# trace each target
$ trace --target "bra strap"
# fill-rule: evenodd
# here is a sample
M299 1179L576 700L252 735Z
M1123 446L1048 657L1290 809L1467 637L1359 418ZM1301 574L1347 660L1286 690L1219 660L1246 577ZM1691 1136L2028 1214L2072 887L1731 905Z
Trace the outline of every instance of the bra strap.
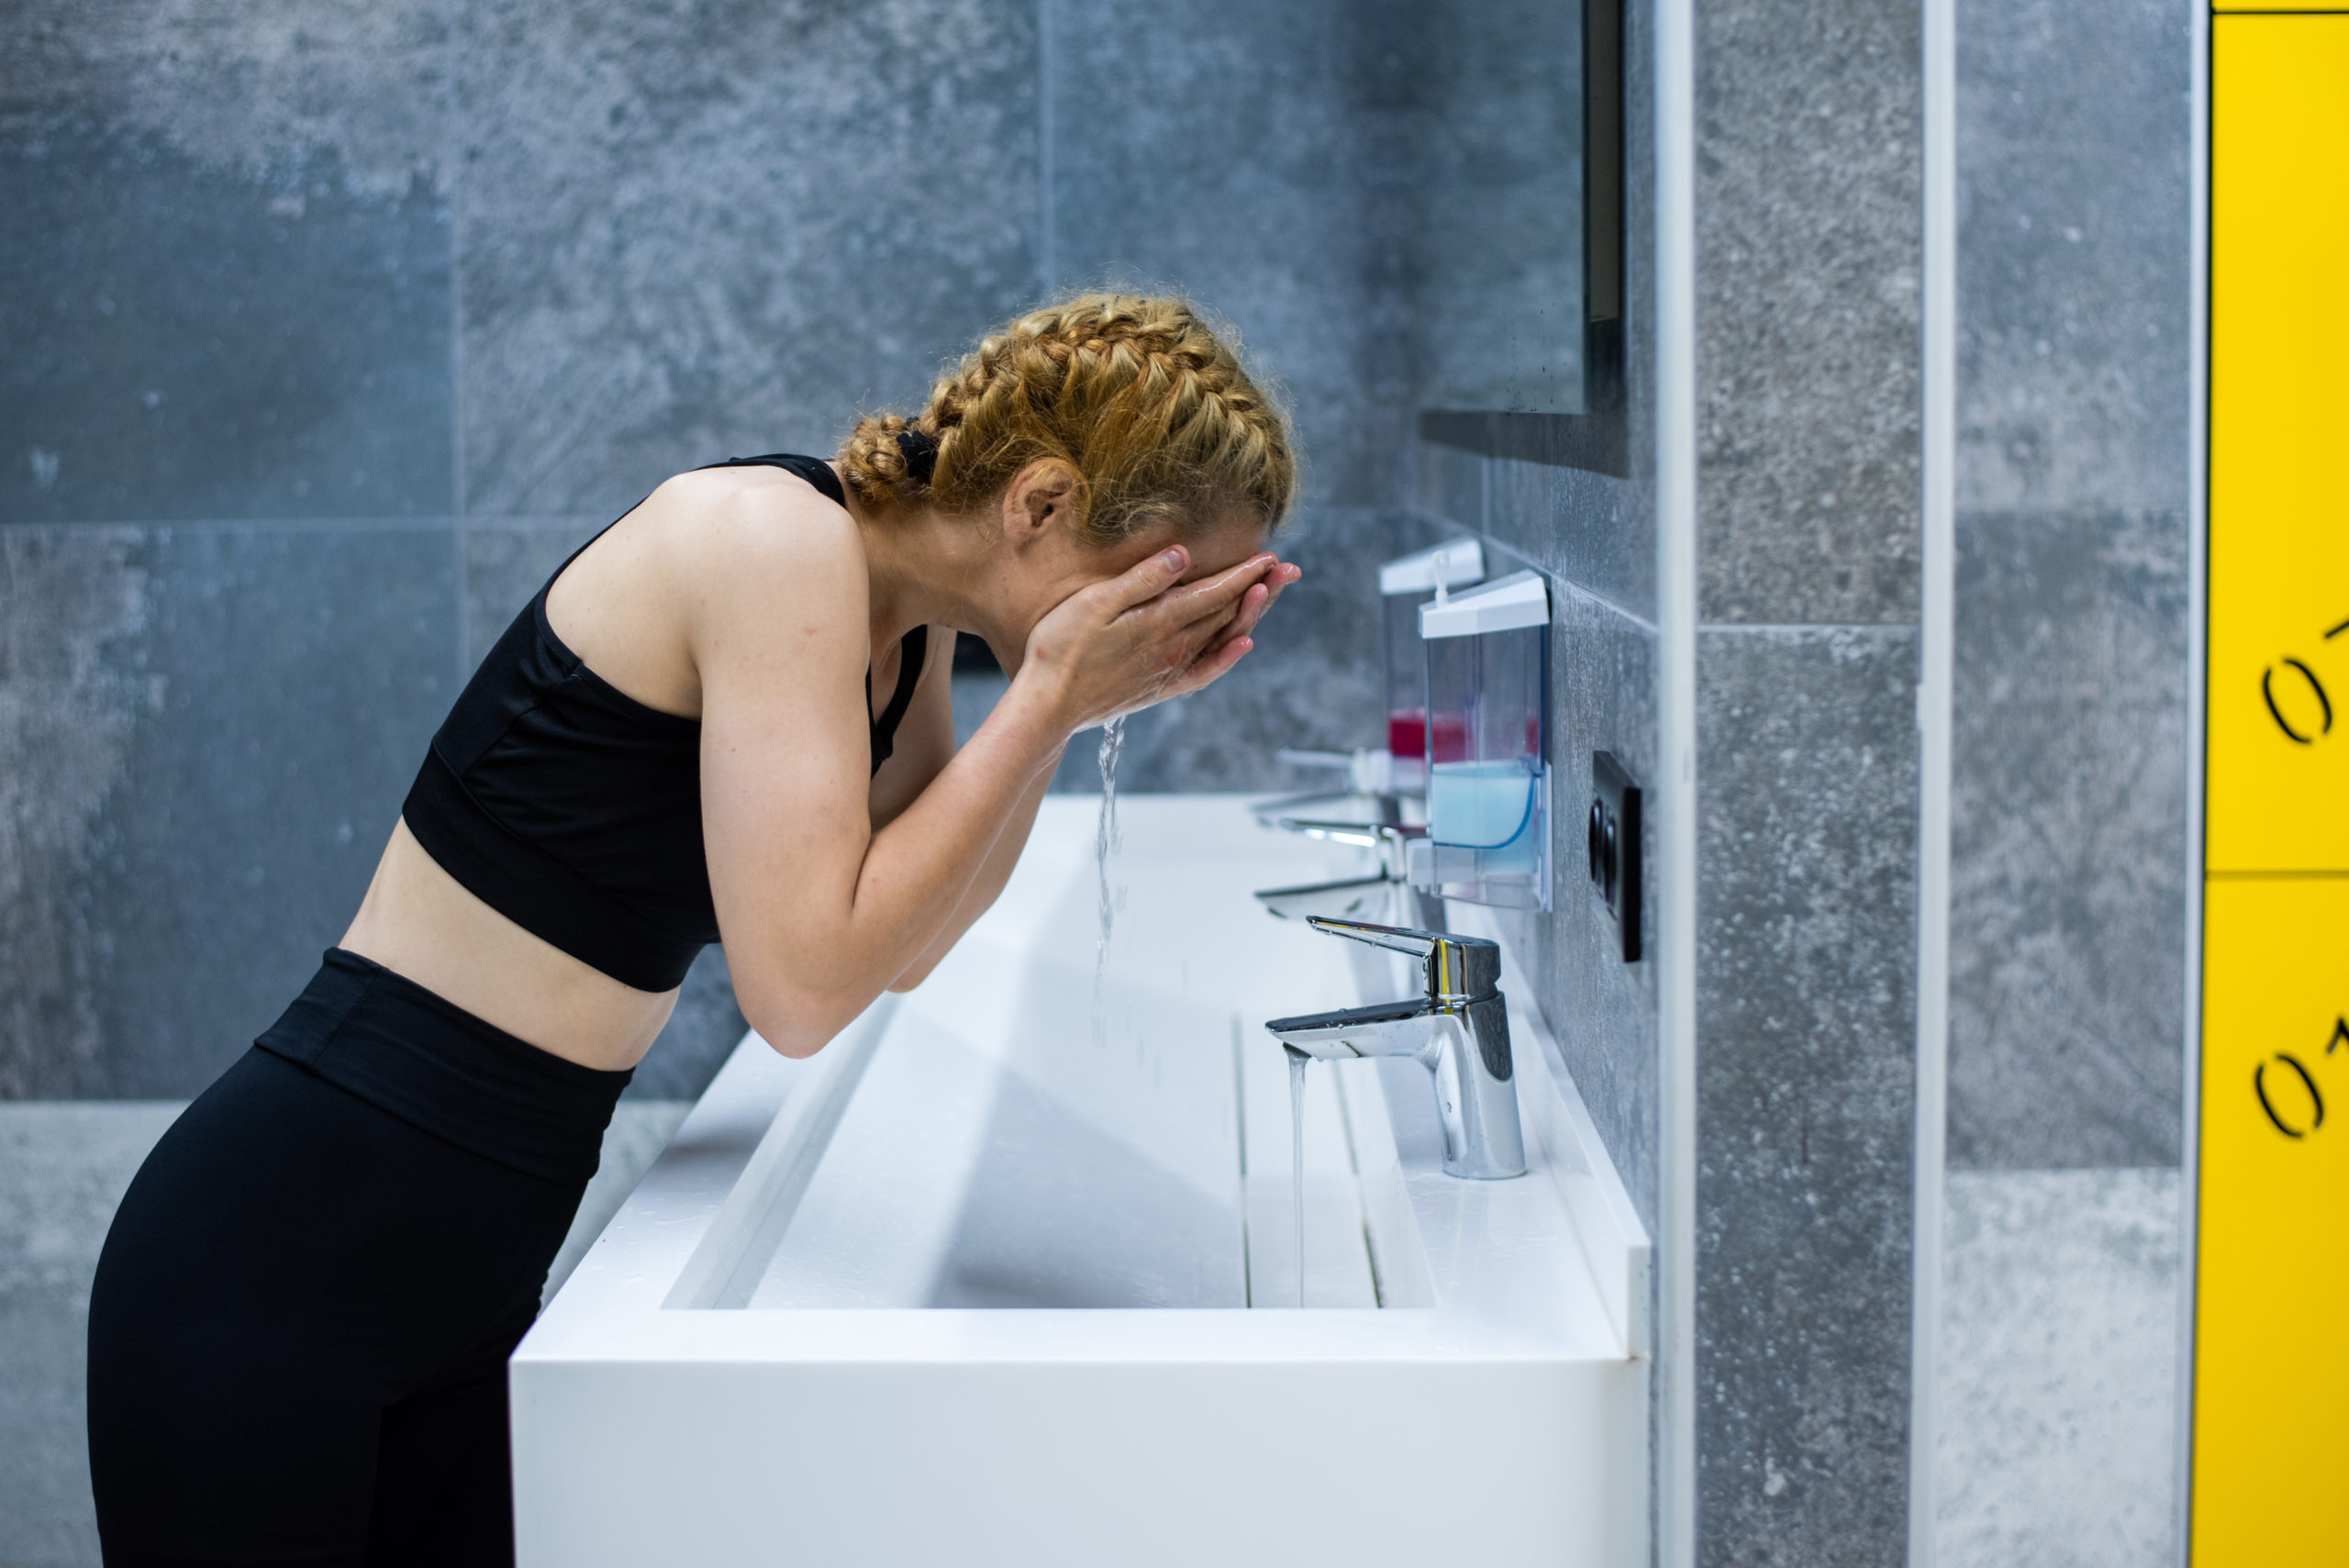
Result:
M745 458L729 458L723 462L703 465L707 468L763 466L781 468L801 478L836 505L846 507L847 500L843 487L829 463L820 459L800 454L771 453Z
M909 706L926 662L929 627L920 624L906 634L900 644L900 673L896 689L882 716L873 723L871 743L874 772L893 754L895 734ZM871 673L867 672L868 692Z

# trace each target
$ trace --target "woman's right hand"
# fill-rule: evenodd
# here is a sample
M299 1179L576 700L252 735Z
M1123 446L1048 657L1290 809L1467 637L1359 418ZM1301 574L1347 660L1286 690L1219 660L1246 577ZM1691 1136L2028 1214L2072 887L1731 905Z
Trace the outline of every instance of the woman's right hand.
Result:
M1120 576L1083 588L1045 616L1031 632L1018 679L1035 680L1058 728L1071 733L1205 685L1231 667L1252 645L1244 632L1296 572L1269 552L1262 552L1214 576L1182 584L1190 556L1180 545L1155 553ZM1239 636L1224 636L1246 617Z

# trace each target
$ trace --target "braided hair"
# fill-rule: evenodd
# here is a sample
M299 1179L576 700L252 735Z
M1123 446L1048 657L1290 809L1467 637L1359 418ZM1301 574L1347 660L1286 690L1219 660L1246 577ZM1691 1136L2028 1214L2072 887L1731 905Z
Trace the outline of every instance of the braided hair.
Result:
M862 506L877 514L926 505L950 514L974 511L996 498L1028 463L1049 458L1065 462L1076 475L1079 534L1090 544L1106 548L1162 524L1188 534L1241 510L1277 528L1293 503L1297 476L1285 411L1250 375L1233 350L1186 301L1174 297L1094 294L1076 295L1021 317L984 340L933 385L926 409L913 419L887 413L862 418L839 454L847 484Z

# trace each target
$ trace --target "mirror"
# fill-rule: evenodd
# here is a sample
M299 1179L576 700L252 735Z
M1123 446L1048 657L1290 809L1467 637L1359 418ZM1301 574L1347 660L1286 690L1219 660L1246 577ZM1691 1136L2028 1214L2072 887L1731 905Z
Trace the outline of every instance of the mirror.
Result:
M1431 409L1577 414L1588 412L1588 323L1594 315L1591 284L1620 294L1620 267L1593 266L1586 243L1586 208L1608 204L1607 189L1586 193L1585 147L1603 141L1587 123L1585 4L1575 0L1440 0L1421 12L1425 54L1424 89L1431 97L1417 250L1418 319L1424 324L1424 407ZM1586 0L1611 18L1621 0Z

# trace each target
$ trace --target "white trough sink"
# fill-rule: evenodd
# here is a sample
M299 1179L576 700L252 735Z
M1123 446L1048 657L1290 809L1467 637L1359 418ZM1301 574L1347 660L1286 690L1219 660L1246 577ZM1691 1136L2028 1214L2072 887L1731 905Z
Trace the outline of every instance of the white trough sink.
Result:
M1353 852L1264 830L1230 797L1143 796L1120 803L1124 846L1109 873L1124 893L1097 1000L1096 801L1052 797L1005 896L919 990L881 1001L814 1059L794 1063L749 1036L517 1351L511 1369L518 1547L524 1568L758 1564L1174 1568L1348 1564L1645 1563L1647 1243L1514 970L1505 968L1530 1173L1494 1184L1444 1176L1428 1073L1409 1062L1316 1064L1308 1079L1305 1310L1299 1311L1286 1064L1263 1019L1406 994L1402 962L1263 914L1250 890L1353 873Z

